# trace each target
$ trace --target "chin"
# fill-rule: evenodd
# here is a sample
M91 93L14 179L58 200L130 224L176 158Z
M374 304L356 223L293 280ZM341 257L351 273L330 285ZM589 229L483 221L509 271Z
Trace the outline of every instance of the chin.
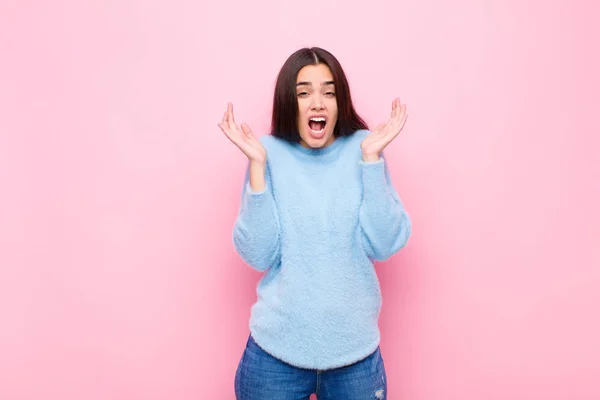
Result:
M333 132L326 134L319 138L315 137L309 133L305 133L305 134L301 136L302 141L307 145L312 148L319 148L324 147L332 143L335 139Z

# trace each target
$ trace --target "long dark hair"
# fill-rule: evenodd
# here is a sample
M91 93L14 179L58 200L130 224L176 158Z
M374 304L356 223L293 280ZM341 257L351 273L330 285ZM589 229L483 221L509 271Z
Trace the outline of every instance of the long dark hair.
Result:
M299 71L305 66L323 64L328 66L332 73L335 86L338 111L338 119L334 131L334 137L350 135L359 129L368 129L367 123L358 115L353 106L348 82L344 72L339 62L330 52L318 47L311 48L303 48L293 53L285 62L278 75L274 92L271 134L276 137L295 142L300 140L297 124L298 110L298 104L296 94L296 82Z

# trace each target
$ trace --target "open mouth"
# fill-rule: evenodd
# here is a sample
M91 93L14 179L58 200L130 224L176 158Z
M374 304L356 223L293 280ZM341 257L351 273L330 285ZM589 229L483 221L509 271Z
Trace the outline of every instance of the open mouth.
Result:
M325 131L325 127L327 122L325 117L311 117L308 122L310 134L315 138L320 138L324 135Z

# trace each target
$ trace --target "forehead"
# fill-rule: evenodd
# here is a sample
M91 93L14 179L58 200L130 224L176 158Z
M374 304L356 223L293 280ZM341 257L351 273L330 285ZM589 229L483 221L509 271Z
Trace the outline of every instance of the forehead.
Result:
M316 65L308 65L302 68L299 72L297 78L297 82L310 82L316 85L319 85L323 82L328 81L332 81L333 77L331 71L327 65L323 64Z

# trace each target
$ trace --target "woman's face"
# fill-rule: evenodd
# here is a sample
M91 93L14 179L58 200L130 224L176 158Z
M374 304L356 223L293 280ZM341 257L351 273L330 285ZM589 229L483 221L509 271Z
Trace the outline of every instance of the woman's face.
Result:
M333 79L330 69L324 64L304 66L299 72L297 78L296 92L299 109L297 123L299 133L301 138L300 145L309 148L319 148L328 146L335 140L334 131L338 116L338 110Z

